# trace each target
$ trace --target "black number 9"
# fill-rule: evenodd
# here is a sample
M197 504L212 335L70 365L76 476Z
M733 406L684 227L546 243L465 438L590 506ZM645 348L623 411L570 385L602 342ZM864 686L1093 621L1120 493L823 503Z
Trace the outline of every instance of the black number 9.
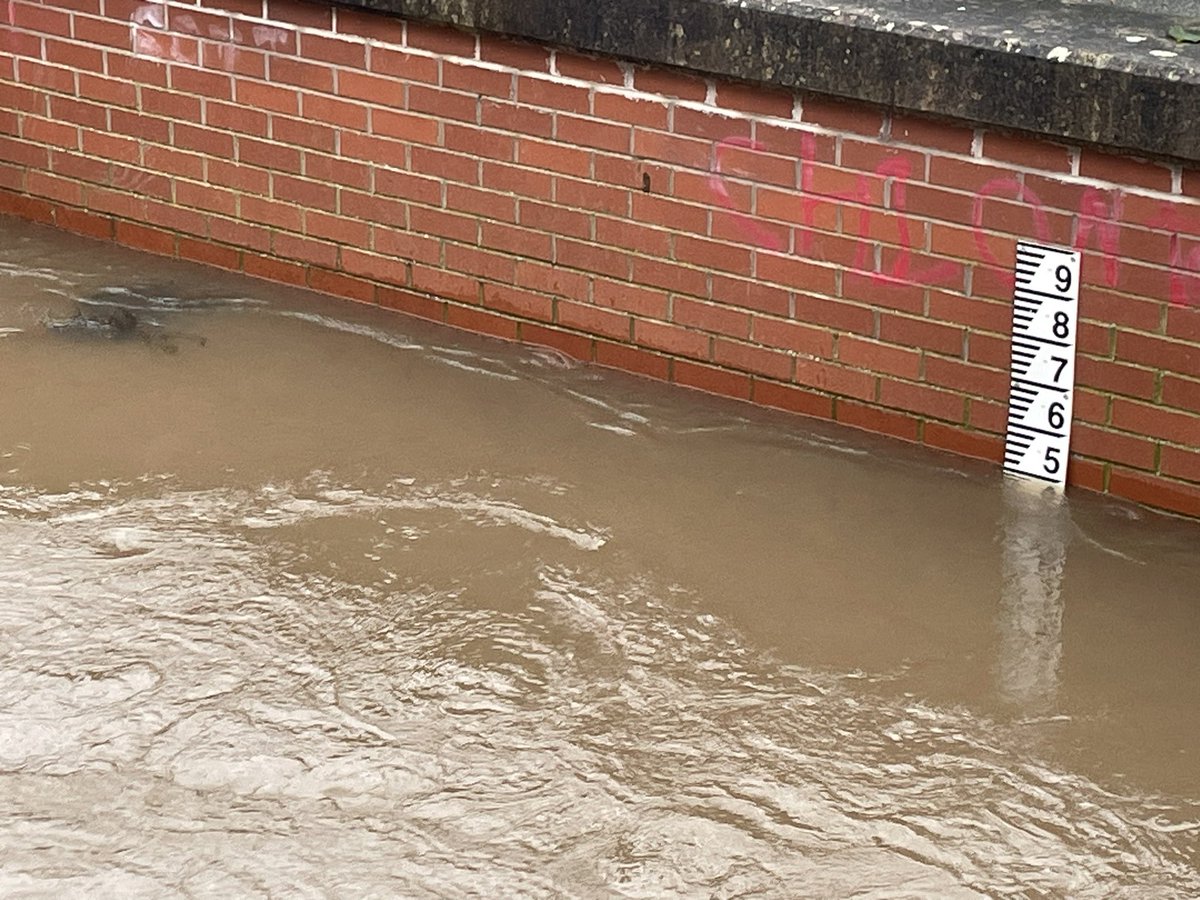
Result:
M1055 271L1055 277L1057 289L1061 293L1065 293L1070 290L1072 282L1072 274L1070 268L1065 265L1059 265Z

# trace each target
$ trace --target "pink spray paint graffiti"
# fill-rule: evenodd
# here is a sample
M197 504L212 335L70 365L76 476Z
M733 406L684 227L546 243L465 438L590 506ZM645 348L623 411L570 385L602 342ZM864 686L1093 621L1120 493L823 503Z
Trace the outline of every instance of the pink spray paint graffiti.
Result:
M831 201L842 203L843 233L848 235L844 220L857 210L856 244L851 269L862 272L878 284L909 284L934 287L952 285L962 272L962 266L945 259L936 259L920 269L912 263L919 249L907 209L907 188L912 176L911 162L901 155L886 158L873 169L873 174L884 182L891 196L886 200L873 198L867 172L859 174L854 190L820 194L815 188L816 137L813 133L799 132L800 185L796 197L802 227L796 228L795 253L821 258L816 221L819 205ZM1092 244L1103 263L1103 274L1094 281L1114 288L1121 274L1122 190L1084 186L1076 215L1074 248L1086 253ZM1012 200L1030 209L1029 235L1038 241L1051 241L1051 229L1045 204L1031 187L1014 178L992 178L974 191L971 200L971 234L979 264L1011 285L1011 266L997 257L989 243L994 238L986 226L985 215L989 200ZM1141 226L1171 233L1170 244L1168 301L1175 306L1200 306L1200 236L1185 247L1186 228L1180 211L1171 203L1163 200L1158 216ZM762 143L737 136L716 143L710 183L716 201L730 211L748 242L767 250L783 250L778 236L748 212L736 208L723 168L723 149L733 147L762 152ZM895 244L887 263L871 236L871 220L884 209L895 217Z

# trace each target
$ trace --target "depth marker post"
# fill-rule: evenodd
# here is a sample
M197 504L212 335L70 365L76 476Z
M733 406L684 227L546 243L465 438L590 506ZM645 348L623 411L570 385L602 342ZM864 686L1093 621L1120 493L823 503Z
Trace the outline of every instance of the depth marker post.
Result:
M1061 490L1065 486L1072 418L1079 284L1080 252L1019 241L1016 256L1009 405L1004 462L1005 473L1049 483Z

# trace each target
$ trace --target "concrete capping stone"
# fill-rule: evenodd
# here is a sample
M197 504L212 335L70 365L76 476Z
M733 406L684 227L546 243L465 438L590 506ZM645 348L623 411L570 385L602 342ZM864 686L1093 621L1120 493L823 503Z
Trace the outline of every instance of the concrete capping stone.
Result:
M1200 162L1200 44L1177 44L1165 35L1181 14L1166 14L1151 0L1058 2L1054 0L990 3L979 0L881 0L875 3L828 6L783 0L338 0L338 4L556 45L580 51L798 91L811 91L917 112L1042 135L1052 139L1091 144L1136 155Z

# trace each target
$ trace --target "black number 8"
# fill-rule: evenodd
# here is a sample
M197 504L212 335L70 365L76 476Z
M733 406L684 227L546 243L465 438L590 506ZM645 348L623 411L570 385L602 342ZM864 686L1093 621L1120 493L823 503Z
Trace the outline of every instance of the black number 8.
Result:
M1053 327L1053 332L1054 336L1060 339L1066 339L1069 334L1069 318L1066 312L1057 312L1054 314Z

